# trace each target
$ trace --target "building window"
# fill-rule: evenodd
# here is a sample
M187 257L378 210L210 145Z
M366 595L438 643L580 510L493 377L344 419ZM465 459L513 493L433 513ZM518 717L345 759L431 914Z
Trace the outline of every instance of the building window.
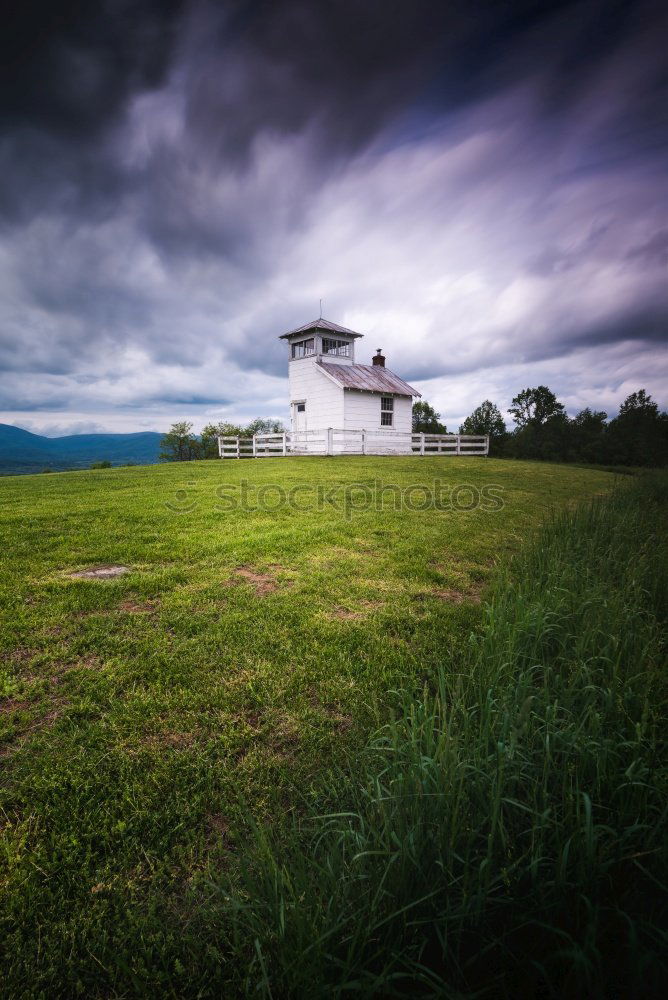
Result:
M300 358L314 354L315 348L314 337L306 340L292 344L291 351L291 355L292 359Z
M333 355L346 357L350 357L350 343L346 341L327 338L323 338L322 343L322 348L323 354Z
M298 413L305 412L306 407L304 403L299 403L297 404L296 405L296 409Z
M381 396L381 426L393 426L393 409L394 399L390 396Z

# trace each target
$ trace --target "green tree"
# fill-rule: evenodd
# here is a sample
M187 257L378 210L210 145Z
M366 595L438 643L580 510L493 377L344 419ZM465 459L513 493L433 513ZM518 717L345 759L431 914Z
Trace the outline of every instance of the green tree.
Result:
M484 400L465 420L459 428L459 434L484 435L489 435L490 439L503 437L506 433L506 426L499 408L489 400Z
M256 418L245 427L228 422L210 423L202 429L200 442L201 452L201 457L207 459L219 458L218 441L218 436L251 437L255 434L270 433L279 433L284 431L284 427L281 421L274 419Z
M161 461L189 461L200 457L201 451L201 444L197 437L192 432L192 423L185 421L173 423L168 433L163 436L160 443L161 451L159 456Z
M593 411L588 407L581 411L570 421L571 443L576 460L594 463L604 461L606 449L606 426L607 414L602 411Z
M542 385L534 388L527 388L514 397L508 411L512 414L517 427L521 429L529 426L540 427L553 417L564 414L565 410L563 404L559 403L555 395L548 387Z
M668 414L659 412L658 406L643 388L627 397L621 405L619 415L610 422L607 439L609 461L623 465L660 466L668 464Z
M554 461L575 459L570 443L570 424L564 407L549 388L543 385L522 390L513 399L509 410L517 426L507 441L508 451L513 457Z
M111 461L107 460L103 460L91 464L90 468L93 470L102 469L107 469L112 467Z
M658 406L652 399L645 389L641 389L628 396L620 406L619 417L629 417L653 420L659 416Z
M207 459L217 459L219 456L218 445L218 436L243 436L243 430L240 426L226 422L208 423L202 430L200 438L200 443L201 457Z
M273 433L282 433L285 429L283 424L280 420L274 419L256 418L251 421L245 430L246 436L253 436L254 434Z
M418 433L423 432L437 434L443 434L447 433L447 429L445 425L440 422L440 415L426 400L421 400L413 404L412 411L412 429L414 433Z

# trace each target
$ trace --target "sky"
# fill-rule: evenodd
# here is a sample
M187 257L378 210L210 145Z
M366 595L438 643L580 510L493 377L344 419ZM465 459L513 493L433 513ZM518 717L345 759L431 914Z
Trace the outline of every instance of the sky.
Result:
M0 421L50 435L84 432L163 430L176 420L242 422L258 416L288 419L287 349L279 334L322 315L366 335L357 344L357 361L369 364L375 349L440 412L450 431L486 397L506 410L514 394L528 386L548 384L573 414L587 405L614 415L625 396L643 386L668 409L668 7L662 2L511 0L236 0L214 3L165 0L103 0L38 4L26 0L4 18L0 50Z

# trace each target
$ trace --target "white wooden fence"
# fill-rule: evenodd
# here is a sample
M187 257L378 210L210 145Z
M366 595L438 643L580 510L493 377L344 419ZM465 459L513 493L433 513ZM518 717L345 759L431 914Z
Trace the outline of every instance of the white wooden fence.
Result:
M487 456L489 451L489 436L447 434L407 433L395 431L326 428L322 430L257 434L251 437L222 436L218 438L219 454L221 458L271 457L293 455L407 455L411 454L464 456L468 455Z

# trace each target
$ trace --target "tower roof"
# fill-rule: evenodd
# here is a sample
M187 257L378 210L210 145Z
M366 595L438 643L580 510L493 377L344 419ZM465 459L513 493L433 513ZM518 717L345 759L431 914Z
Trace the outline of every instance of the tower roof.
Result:
M278 338L281 339L286 339L295 335L312 331L318 331L318 330L342 334L355 338L364 336L356 332L320 317L317 319L285 333Z

